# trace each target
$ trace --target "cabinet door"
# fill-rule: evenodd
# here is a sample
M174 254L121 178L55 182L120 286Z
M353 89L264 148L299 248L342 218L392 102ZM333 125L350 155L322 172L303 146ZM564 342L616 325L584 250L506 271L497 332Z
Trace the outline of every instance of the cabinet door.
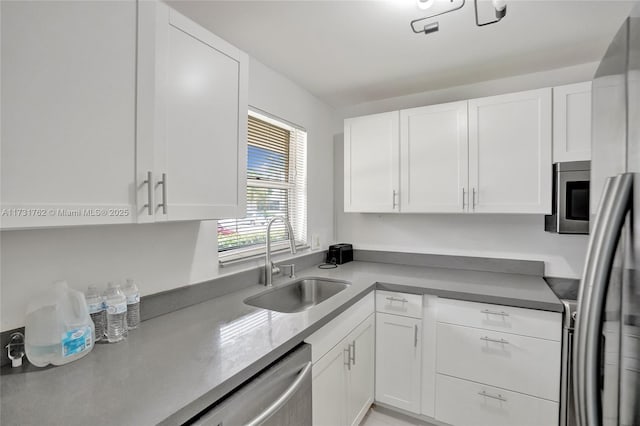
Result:
M467 118L467 101L443 104L400 111L401 132L400 144L401 148L400 161L401 178L400 185L401 212L423 213L430 212L457 213L466 211L468 195L468 141Z
M421 351L421 320L417 319L381 313L376 313L376 384L375 395L377 401L415 413L420 413Z
M139 90L142 99L139 108L142 117L148 120L142 124L141 135L154 148L141 155L138 178L140 183L144 182L148 171L153 169L154 209L155 220L194 220L242 217L245 209L246 185L247 83L247 55L160 2L141 2L141 40L140 81L154 76L154 88L147 81ZM145 185L139 184L140 196L145 201L147 196ZM154 112L151 117L142 109L149 109Z
M551 88L542 89L472 100L469 101L469 129L471 208L474 212L487 213L532 213L551 214L552 171L551 144Z
M435 398L436 366L437 320L438 296L423 295L422 346L422 375L421 398L421 414L431 417L435 417Z
M348 370L348 384L347 388L348 392L347 409L347 424L353 426L357 426L364 417L373 402L374 396L374 383L375 365L374 361L375 349L374 341L375 337L375 315L370 315L368 319L358 326L347 338L347 343L351 345L351 356L350 370Z
M563 86L553 88L553 162L578 161L586 161L591 159L591 81Z
M347 400L347 366L349 362L349 354L348 347L343 341L336 346L313 365L312 382L312 414L314 426L343 426L347 424L346 420Z
M354 118L345 120L344 131L344 198L344 212L399 212L399 111L386 113Z
M134 217L136 44L136 1L128 0L116 2L2 2L1 71L2 103L1 203L4 210L1 219L3 228L124 223L132 222Z

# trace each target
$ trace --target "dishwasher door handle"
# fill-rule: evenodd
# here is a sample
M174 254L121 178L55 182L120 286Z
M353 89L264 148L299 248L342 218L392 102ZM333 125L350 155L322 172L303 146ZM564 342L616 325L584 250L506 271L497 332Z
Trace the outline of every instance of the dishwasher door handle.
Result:
M271 416L282 408L287 402L302 386L307 378L311 374L312 362L308 362L304 368L299 372L296 378L290 386L266 409L259 415L249 422L248 421L247 426L256 426L261 424Z

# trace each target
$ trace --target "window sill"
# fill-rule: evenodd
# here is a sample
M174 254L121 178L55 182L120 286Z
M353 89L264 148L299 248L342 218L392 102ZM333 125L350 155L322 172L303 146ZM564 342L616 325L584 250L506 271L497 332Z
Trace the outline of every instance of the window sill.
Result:
M222 268L249 262L257 260L265 257L265 247L261 246L260 248L255 248L244 250L239 250L228 253L219 254L219 260L218 258L219 266ZM284 254L291 252L288 243L280 243L272 245L272 255ZM304 243L296 243L296 250L306 250L310 248L310 246Z

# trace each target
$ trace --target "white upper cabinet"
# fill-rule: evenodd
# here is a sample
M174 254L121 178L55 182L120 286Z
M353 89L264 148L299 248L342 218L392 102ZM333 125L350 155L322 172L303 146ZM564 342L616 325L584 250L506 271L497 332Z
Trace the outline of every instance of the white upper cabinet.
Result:
M126 0L114 2L2 2L2 197L2 229L147 222L170 220L198 220L241 216L245 208L248 62L246 55L171 9L163 2Z
M551 88L541 89L471 100L469 102L469 177L471 192L470 206L472 211L483 213L527 213L550 214L551 210L552 169Z
M121 223L135 222L135 124L136 50L136 1L112 2L1 2L2 124L1 183L2 229Z
M345 174L344 191L344 211L349 212L399 212L399 111L392 112L347 119L344 125L344 170Z
M446 213L453 212L458 213L466 210L468 195L468 140L467 117L467 101L463 101L404 110L400 111L400 168L401 172L400 189L400 203L402 212L419 213L433 212Z
M551 209L552 185L552 88L542 89L353 118L345 120L345 212L460 213L506 213L549 214ZM571 115L569 127L573 128L579 120ZM570 130L571 139L583 139L575 136Z
M140 221L163 220L197 220L242 217L245 207L246 177L247 100L248 58L244 53L160 2L140 2L140 44L138 106L139 115L138 198ZM147 181L150 172L152 179L152 208L148 209L149 189Z
M553 88L553 162L580 161L586 161L591 159L591 81L557 87Z

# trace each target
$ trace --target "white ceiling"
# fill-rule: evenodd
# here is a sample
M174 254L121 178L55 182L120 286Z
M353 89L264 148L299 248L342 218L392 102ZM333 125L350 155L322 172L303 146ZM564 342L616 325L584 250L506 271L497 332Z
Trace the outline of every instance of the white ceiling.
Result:
M285 75L330 105L341 107L407 94L580 64L599 60L633 5L631 1L559 0L507 0L508 13L500 23L480 28L475 25L473 0L467 0L463 9L439 16L440 31L429 35L413 34L409 22L427 15L418 9L415 0L324 1L231 1L175 0L169 2L173 7L270 67ZM487 18L491 19L491 4L481 0L479 6Z

